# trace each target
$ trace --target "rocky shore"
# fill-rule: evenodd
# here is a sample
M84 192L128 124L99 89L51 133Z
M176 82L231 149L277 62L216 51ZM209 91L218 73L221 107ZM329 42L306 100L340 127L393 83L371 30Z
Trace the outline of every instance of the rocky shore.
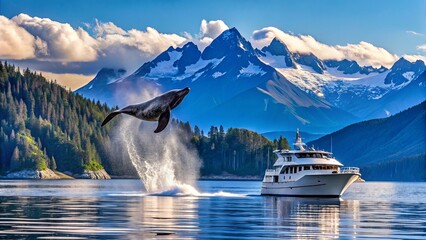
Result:
M49 169L38 171L40 170L31 170L28 169L24 170L8 173L4 176L0 176L0 179L75 179L73 178L82 179L111 179L110 175L103 169L96 171L92 171L86 170L81 174L76 174L68 173L66 174Z
M106 179L111 179L110 175L103 169L97 171L93 171L85 170L82 174L76 175L74 175L75 178L84 179L95 179L99 180Z
M23 170L15 172L12 172L0 177L0 178L11 179L59 179L63 178L50 169L45 169L47 170L40 170L42 171L36 170Z

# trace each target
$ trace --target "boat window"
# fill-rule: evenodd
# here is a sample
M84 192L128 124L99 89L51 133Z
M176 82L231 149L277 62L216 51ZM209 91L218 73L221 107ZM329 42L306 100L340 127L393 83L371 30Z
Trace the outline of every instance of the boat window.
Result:
M290 167L290 174L293 174L293 169L294 168Z
M289 170L288 166L285 170L285 173L288 174Z
M310 170L310 166L304 166L304 170Z
M301 158L301 154L295 154L297 158Z
M299 171L302 171L302 166L299 166Z

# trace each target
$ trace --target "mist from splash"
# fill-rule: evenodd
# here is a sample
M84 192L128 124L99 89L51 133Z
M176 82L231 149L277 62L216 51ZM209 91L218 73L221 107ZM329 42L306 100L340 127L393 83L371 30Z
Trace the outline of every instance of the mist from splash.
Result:
M201 163L195 150L189 148L184 142L185 137L182 131L169 125L163 132L157 134L153 133L157 123L150 123L127 117L121 120L117 129L118 136L117 143L121 142L122 146L127 152L132 164L135 168L148 193L159 193L167 191L175 191L187 195L199 195L198 191L193 187L199 175L199 171Z

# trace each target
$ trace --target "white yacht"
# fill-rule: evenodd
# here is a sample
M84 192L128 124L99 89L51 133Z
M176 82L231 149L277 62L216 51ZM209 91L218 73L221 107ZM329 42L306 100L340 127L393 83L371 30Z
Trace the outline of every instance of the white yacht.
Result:
M340 197L350 185L360 177L359 168L353 167L342 167L343 165L333 157L331 152L321 151L313 149L307 149L306 145L302 141L299 131L297 129L296 136L296 140L294 144L294 150L275 150L274 152L278 157L277 161L273 164L273 169L267 169L262 184L261 195L268 195L306 196L332 197Z

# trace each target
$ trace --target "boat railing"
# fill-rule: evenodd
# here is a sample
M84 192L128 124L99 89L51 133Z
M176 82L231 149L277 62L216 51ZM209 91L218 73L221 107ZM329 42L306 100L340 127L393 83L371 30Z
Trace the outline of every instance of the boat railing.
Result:
M360 172L359 168L357 167L341 167L340 169L340 173L356 173L356 174Z

